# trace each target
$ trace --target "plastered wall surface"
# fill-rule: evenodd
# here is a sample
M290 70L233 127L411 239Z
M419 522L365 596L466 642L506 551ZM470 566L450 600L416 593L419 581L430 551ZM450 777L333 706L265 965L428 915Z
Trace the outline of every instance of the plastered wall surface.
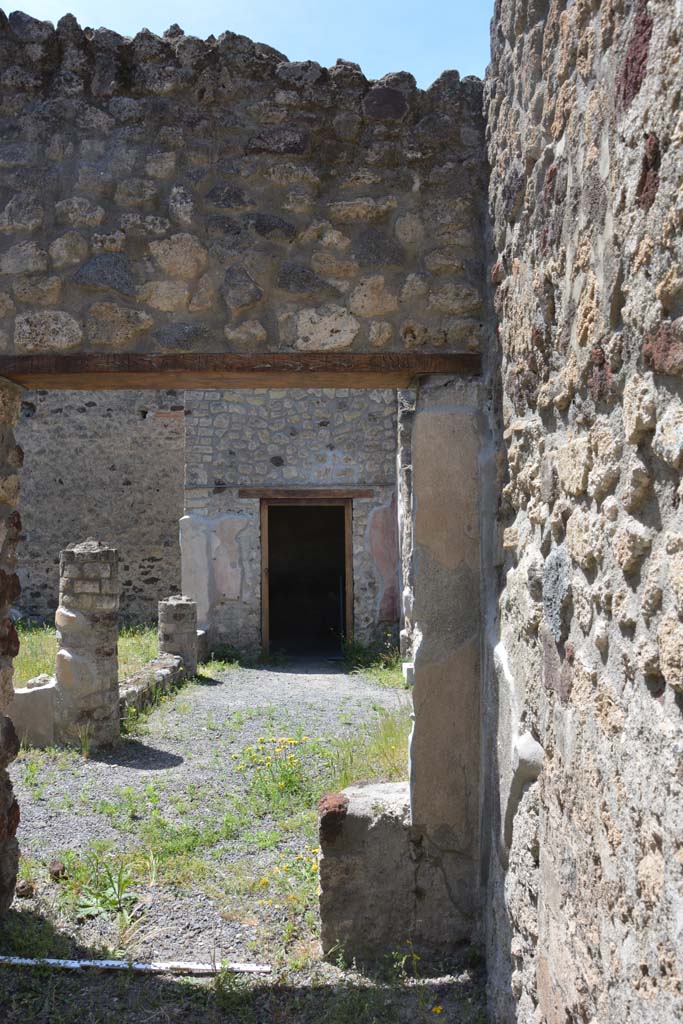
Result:
M503 486L504 559L496 674L488 692L494 825L487 905L492 1021L672 1024L683 1015L683 602L683 521L680 508L683 455L683 245L683 115L681 111L681 4L670 0L585 2L498 0L492 32L493 60L486 86L495 260L493 270L501 349L507 482Z
M239 488L359 488L372 490L374 496L353 500L354 633L358 641L366 644L395 637L399 614L399 572L396 494L397 404L395 391L307 390L261 391L188 392L186 418L185 517L180 527L183 552L183 586L197 598L200 625L209 626L213 635L241 647L258 648L261 641L261 548L259 499L239 497Z
M136 392L40 392L24 392L16 434L25 454L21 476L23 523L20 574L22 592L16 603L22 612L52 620L59 600L59 552L69 545L95 535L119 551L120 616L125 621L156 621L158 601L180 589L180 555L177 524L183 510L184 395L182 391Z

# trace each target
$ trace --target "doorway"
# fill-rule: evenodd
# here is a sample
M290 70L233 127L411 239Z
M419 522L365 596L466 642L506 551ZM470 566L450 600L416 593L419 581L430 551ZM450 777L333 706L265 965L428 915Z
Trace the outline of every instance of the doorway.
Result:
M289 654L334 656L340 654L345 640L350 639L352 628L352 551L351 542L352 508L351 500L333 501L263 501L261 517L262 557L262 618L264 650Z

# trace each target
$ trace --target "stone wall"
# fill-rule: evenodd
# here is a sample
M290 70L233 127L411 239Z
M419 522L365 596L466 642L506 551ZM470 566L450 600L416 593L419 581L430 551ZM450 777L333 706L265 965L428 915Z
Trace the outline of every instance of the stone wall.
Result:
M16 507L19 495L19 471L23 458L22 450L15 442L13 428L18 418L20 403L19 389L4 384L0 388L0 915L4 914L12 902L20 852L15 835L21 818L7 769L19 752L19 741L11 720L4 714L13 697L12 661L19 651L19 641L16 630L9 615L11 605L19 595L20 585L16 570L16 549L21 530L21 519Z
M291 62L272 48L229 32L203 41L186 35L175 25L161 39L145 29L129 40L105 29L83 30L69 14L56 27L16 11L8 18L0 12L0 117L4 142L0 170L0 352L30 353L92 351L356 351L477 349L482 334L482 217L485 177L480 81L446 71L426 92L417 89L412 75L402 72L369 83L358 66L342 60L327 71L314 62Z
M17 438L25 452L22 487L23 536L20 571L22 594L17 604L24 613L39 615L51 621L58 603L60 551L79 537L97 535L118 549L122 620L131 621L156 621L157 601L180 588L180 556L177 525L183 509L184 392L23 392Z
M200 626L210 628L212 636L245 648L259 648L261 628L261 552L259 499L238 497L239 488L361 488L373 490L374 497L353 499L354 630L356 639L366 644L396 633L399 613L396 484L397 409L394 391L304 390L265 391L187 392L185 518L182 523L183 589L197 599Z
M487 89L497 311L499 316L508 476L503 492L505 575L500 605L500 637L486 705L495 712L485 741L494 752L490 793L497 823L489 869L488 917L491 1019L500 1022L672 1024L683 1014L683 761L683 521L680 471L683 464L683 115L681 111L681 4L672 0L497 0L493 29L493 59Z

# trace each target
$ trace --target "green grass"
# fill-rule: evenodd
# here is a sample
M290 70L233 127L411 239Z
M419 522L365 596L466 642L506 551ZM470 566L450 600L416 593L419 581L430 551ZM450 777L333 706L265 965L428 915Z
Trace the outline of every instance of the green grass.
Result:
M410 712L411 703L408 701L397 711L379 711L374 719L352 734L332 740L326 752L326 759L330 780L329 789L338 790L357 782L383 782L400 781L406 778L408 773L408 743L411 725Z
M398 648L393 641L393 635L388 633L383 642L369 646L365 646L354 642L345 644L343 652L347 669L351 674L360 675L371 680L377 684L386 687L399 689L406 687L402 671L402 659Z
M14 686L21 687L29 680L43 673L53 675L57 649L55 628L46 626L27 626L19 623L17 627L20 641L20 652L14 660ZM118 650L119 666L119 678L123 680L139 670L158 653L157 629L151 626L122 626L119 632Z
M20 648L18 656L14 660L14 684L17 688L22 686L29 680L43 673L53 675L55 658L57 650L56 639L56 633L54 627L40 626L31 627L18 623L17 630L20 641Z
M118 643L119 678L122 680L127 678L138 671L158 654L158 645L157 628L152 626L125 626L120 628Z

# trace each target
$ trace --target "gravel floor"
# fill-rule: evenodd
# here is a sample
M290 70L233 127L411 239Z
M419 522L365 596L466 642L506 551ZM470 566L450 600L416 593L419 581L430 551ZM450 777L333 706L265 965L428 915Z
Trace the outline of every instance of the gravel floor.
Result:
M142 735L127 738L115 753L85 760L77 754L23 755L12 772L23 816L19 839L24 857L35 858L32 896L16 901L7 925L0 927L0 952L17 948L16 934L35 934L47 948L40 955L66 955L120 948L135 958L264 961L275 964L279 985L295 977L296 1005L306 1003L308 986L329 985L331 993L350 983L348 976L318 961L313 922L303 933L293 928L279 899L269 899L269 890L258 887L286 859L309 858L315 840L313 808L304 808L288 821L261 816L240 823L238 834L222 840L204 854L202 878L174 885L159 882L137 887L131 925L122 938L120 922L110 915L85 920L75 918L59 899L59 885L49 878L44 865L70 851L86 855L99 842L110 856L139 844L138 827L157 812L175 826L209 819L247 791L248 774L237 770L245 747L272 736L303 737L326 743L332 738L352 734L379 713L406 706L407 694L340 671L333 662L301 662L288 667L231 669L209 675L181 690L150 713ZM141 996L146 1016L130 1005L131 993L152 984L143 981L122 989L120 980L106 980L114 1001L128 1007L121 1021L214 1020L205 1004L199 1017L179 1010L194 997L186 985L154 983L154 993ZM71 980L59 980L51 1011L23 1013L34 987L18 980L16 1021L107 1021L114 1018L87 1008L96 991L88 981L79 988L83 1002L78 1018L56 1012L61 992L68 1005ZM457 1009L439 1019L480 1021L481 981L460 962L458 977L447 971L441 982L447 1004ZM264 988L264 1017L232 992L228 994L237 1015L216 1017L221 1020L308 1020L304 1010L291 1016L292 992L284 1001L289 1010L273 1017L273 986ZM362 1016L352 1011L349 1020L419 1020L407 1010L408 1016ZM155 998L163 1008L150 1012ZM307 918L315 918L314 899ZM315 1002L313 1020L321 1009Z

